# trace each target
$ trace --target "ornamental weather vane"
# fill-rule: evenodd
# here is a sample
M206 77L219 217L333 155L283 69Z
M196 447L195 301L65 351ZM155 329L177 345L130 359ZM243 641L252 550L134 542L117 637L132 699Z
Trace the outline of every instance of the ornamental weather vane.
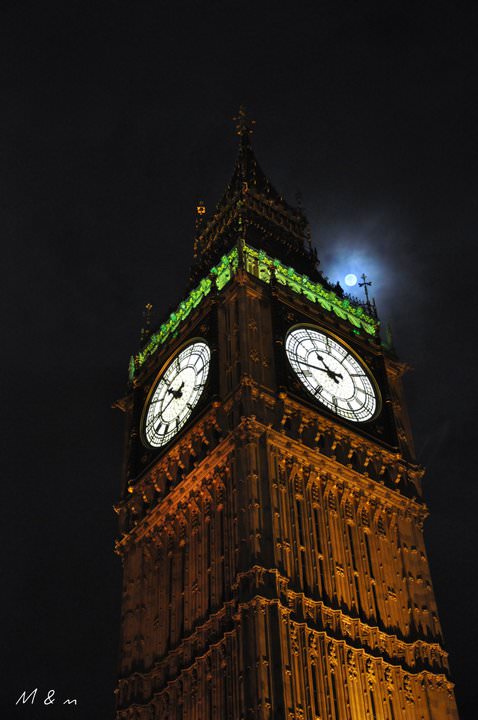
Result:
M370 303L368 291L368 286L369 286L373 285L371 281L367 281L367 277L364 272L361 276L361 279L364 281L358 283L359 287L364 287L364 289L366 300L367 305L370 305Z
M376 316L376 307L374 299L370 300L368 289L372 284L372 281L367 281L367 277L365 273L360 276L363 281L358 283L358 286L364 288L364 290L366 301L366 306L368 311Z

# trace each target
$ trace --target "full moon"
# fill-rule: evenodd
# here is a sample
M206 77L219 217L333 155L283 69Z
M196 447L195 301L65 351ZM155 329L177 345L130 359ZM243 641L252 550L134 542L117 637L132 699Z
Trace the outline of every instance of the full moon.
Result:
M357 278L355 274L351 273L350 273L345 276L345 282L347 286L354 286L357 282Z

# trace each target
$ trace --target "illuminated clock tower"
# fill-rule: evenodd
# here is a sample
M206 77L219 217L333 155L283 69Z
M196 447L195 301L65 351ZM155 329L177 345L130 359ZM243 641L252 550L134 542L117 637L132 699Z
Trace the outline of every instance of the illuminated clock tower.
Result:
M129 392L117 405L125 412L127 426L122 497L116 508L121 526L116 550L123 560L123 585L116 720L440 720L458 718L423 539L423 525L428 513L421 494L422 469L416 463L401 387L404 365L382 341L374 307L346 296L320 273L303 212L287 204L260 169L250 145L250 125L242 109L237 120L239 151L232 179L214 213L208 218L200 204L190 288L175 311L145 337L142 348L131 360Z

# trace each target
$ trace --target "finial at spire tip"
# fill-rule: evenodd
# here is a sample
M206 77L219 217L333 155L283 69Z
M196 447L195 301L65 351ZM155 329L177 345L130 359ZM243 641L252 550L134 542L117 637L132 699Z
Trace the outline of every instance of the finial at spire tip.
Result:
M250 135L253 131L253 128L256 123L257 122L249 117L245 108L243 105L241 105L237 116L233 117L235 124L236 134L241 137Z

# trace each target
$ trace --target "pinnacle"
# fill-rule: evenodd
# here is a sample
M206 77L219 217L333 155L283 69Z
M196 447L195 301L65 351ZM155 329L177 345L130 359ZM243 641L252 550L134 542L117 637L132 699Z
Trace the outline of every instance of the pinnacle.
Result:
M241 105L237 116L233 117L233 119L236 123L236 134L241 137L247 137L253 133L253 127L257 122L249 117L245 108L243 105Z

